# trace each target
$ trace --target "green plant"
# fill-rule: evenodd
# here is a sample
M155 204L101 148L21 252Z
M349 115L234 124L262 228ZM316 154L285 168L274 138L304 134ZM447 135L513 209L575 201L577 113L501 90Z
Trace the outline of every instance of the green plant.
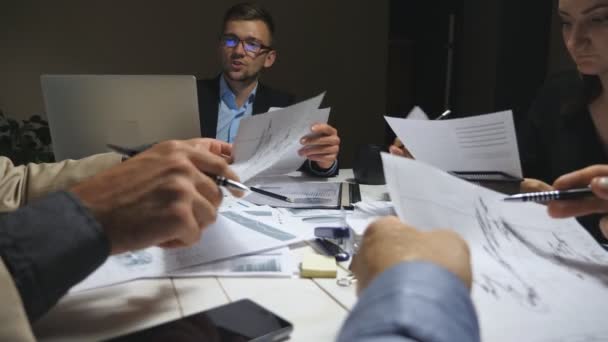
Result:
M52 150L50 133L47 121L43 120L39 115L35 115L28 119L22 121L21 123L14 119L7 117L0 109L0 155L10 158L15 165L25 164L31 162L37 163L54 161Z

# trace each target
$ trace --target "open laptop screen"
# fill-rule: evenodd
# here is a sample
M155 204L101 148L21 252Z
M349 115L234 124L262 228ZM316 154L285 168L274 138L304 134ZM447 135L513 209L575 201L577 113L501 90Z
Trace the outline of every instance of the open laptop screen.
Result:
M93 154L107 151L106 143L128 146L136 146L169 139L186 139L200 136L200 129L196 85L194 76L180 75L175 76L169 75L42 75L41 82L54 152L56 160L81 158Z

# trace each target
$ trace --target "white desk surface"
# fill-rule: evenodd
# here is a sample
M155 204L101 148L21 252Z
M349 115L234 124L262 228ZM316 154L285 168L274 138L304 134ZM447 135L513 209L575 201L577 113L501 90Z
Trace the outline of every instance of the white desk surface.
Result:
M250 298L291 322L295 326L290 341L333 341L350 309L356 301L355 287L339 287L334 279L277 278L241 278L201 277L197 278L169 278L138 280L114 286L68 295L43 318L34 325L35 334L41 341L84 341L104 339L145 328L244 298ZM362 200L377 200L386 199L386 186L371 186L361 185ZM328 181L341 181L353 178L352 170L340 170L340 175ZM290 247L298 254L309 252L311 247L305 244ZM338 277L345 275L347 270L340 269Z

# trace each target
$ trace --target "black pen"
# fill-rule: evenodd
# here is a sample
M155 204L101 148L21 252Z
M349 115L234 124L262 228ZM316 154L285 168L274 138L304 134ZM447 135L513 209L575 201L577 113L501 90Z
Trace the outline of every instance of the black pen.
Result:
M295 202L291 198L275 193L264 190L254 187L249 187L243 184L226 178L222 176L215 176L215 180L218 185L243 191L249 191L254 192L273 198L287 202L291 203Z
M295 202L291 198L254 187L249 187L241 183L227 178L222 176L214 175L207 175L215 179L214 180L217 185L242 191L249 191L258 193L269 197L291 203ZM109 149L115 152L125 156L132 157L148 148L152 146L152 144L133 148L120 146L112 144L105 144Z
M564 190L559 190L539 192L525 193L517 194L506 197L502 200L510 202L526 202L530 201L537 202L543 202L555 200L565 200L580 199L588 196L592 196L594 194L589 186L584 188L580 188Z

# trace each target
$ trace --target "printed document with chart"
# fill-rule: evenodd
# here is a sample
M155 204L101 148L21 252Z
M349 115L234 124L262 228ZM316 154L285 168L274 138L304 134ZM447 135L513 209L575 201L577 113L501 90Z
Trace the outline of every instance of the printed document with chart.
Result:
M104 264L82 282L73 287L70 291L75 292L114 284L140 278L166 276L175 271L192 266L244 255L286 246L304 240L303 234L296 231L297 225L280 225L235 208L223 208L219 214L216 222L204 229L199 242L192 247L173 249L164 249L156 247L121 254L109 257ZM209 267L192 271L196 273L209 272ZM236 266L233 262L228 268Z
M249 117L242 120L239 125L239 129L234 143L233 150L235 160L231 167L238 175L243 183L258 175L280 175L296 171L307 159L298 155L298 150L303 147L300 142L301 138L311 133L310 129L314 123L327 123L329 116L330 108L319 109L324 93L315 97L288 107L270 112Z
M416 159L430 164L446 171L500 171L516 177L522 177L522 173L512 112L508 111L482 115L459 119L435 120L424 120L422 114L416 114L420 109L416 108L408 119L389 117L384 117L397 136ZM418 119L409 119L414 116Z
M450 228L459 233L469 244L473 270L472 296L480 322L482 341L608 341L608 255L574 219L553 219L548 216L545 206L534 203L512 203L503 201L504 195L461 180L429 165L405 158L382 154L387 186L399 217L405 222L421 229Z

